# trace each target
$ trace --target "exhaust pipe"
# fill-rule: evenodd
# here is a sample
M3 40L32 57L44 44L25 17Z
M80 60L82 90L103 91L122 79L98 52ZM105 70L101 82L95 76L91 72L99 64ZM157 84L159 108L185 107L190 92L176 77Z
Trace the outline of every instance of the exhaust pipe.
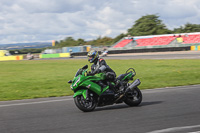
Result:
M140 80L138 79L137 79L125 90L129 91L127 90L132 90L141 84Z
M137 79L124 91L126 92L121 95L120 96L120 97L116 99L118 100L115 100L115 103L119 100L130 90L132 90L136 87L141 84L140 80L138 79Z

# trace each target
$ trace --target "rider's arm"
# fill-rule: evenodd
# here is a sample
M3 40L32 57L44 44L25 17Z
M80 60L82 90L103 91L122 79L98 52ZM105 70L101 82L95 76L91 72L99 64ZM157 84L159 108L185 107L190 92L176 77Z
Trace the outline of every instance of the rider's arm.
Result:
M95 64L94 66L94 63L91 67L91 73L95 72L94 71Z
M106 70L107 66L106 62L104 62L106 61L102 59L98 60L101 61L99 63L100 67L96 70L94 69L95 65L93 64L91 67L91 75L95 75L97 73L104 72Z
M107 65L104 59L100 59L100 66L97 73L104 72L106 70L107 66Z
M99 69L100 72L104 72L106 70L106 66L104 65L102 65Z

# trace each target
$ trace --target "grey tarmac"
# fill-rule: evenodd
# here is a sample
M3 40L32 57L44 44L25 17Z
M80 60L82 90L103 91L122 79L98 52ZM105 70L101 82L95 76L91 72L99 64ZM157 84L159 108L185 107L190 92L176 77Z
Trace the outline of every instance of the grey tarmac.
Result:
M164 88L154 89L142 90L143 96L143 101L139 107L130 107L123 103L105 107L97 108L92 112L84 113L75 106L72 96L50 98L44 98L24 100L6 101L0 102L0 129L1 133L80 133L78 132L87 133L157 133L179 133L177 132L185 133L200 132L200 103L199 105L200 97L200 85L193 85L189 86L184 86Z

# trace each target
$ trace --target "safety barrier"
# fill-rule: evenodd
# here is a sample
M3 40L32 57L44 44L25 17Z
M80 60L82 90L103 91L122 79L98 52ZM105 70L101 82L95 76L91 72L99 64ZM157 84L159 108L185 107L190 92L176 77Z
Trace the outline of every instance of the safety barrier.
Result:
M88 52L90 50L91 46L89 45L83 45L85 46L81 46L67 47L63 47L62 49L62 53L66 53L71 52L75 53L78 52Z
M21 55L19 56L2 56L0 57L0 61L4 61L15 60L23 60L23 56Z
M195 46L191 46L190 50L195 51L200 50L200 45L193 45Z
M62 57L70 57L70 53L60 53L59 56Z
M110 50L109 49L108 54L115 54L130 53L138 53L153 52L160 52L175 51L186 51L190 50L190 46L185 46L187 47L172 47L156 48L150 48L136 49L132 49L122 50L124 49L120 50ZM86 56L87 54L87 52L81 52L77 53L73 53L74 56ZM101 54L101 52L98 53Z
M55 58L66 57L70 57L70 53L57 53L55 54L40 54L40 58Z

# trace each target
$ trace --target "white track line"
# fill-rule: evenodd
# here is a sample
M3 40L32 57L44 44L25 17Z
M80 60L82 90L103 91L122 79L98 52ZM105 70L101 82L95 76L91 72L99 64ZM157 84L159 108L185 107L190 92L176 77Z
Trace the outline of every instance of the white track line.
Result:
M48 100L35 102L23 102L23 101L22 99L22 103L5 104L0 105L0 108L3 107L17 106L24 105L38 104L47 103L55 102L66 101L73 100L73 98L69 98L69 97L65 99L52 100ZM154 93L158 91L158 92L163 91L169 91L170 89L174 89L174 90L178 88L179 89L189 89L186 87L188 87L190 86L178 86L176 87L170 87L164 88L148 89L142 90L142 93ZM191 88L192 87L200 86L200 85L190 85Z
M187 126L179 127L174 127L160 130L153 131L151 132L147 132L150 133L168 133L178 131L183 131L187 129L199 128L200 126L200 125L195 125L191 126ZM194 132L196 133L200 132L198 131L199 132ZM191 131L191 133L192 133L192 132Z
M72 98L69 98L67 99L52 100L44 101L32 102L22 103L18 103L10 104L0 105L0 108L3 107L18 106L23 105L29 105L36 104L49 103L54 102L67 101L72 100Z

